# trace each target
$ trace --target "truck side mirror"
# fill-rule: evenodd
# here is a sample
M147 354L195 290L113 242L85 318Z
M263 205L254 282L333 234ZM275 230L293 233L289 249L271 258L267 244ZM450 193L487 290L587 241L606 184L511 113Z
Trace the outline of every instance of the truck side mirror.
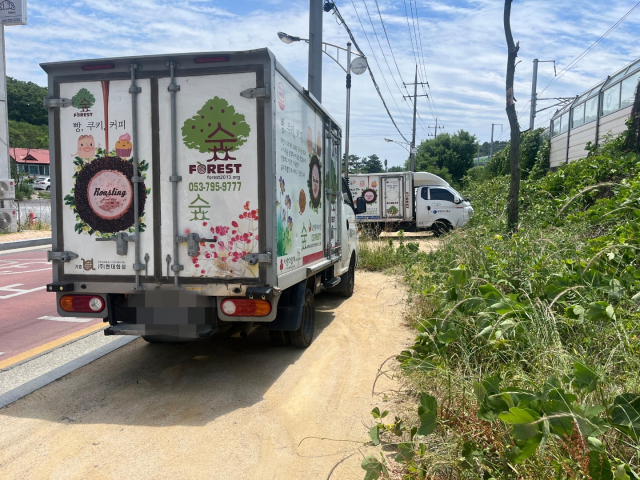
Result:
M454 198L454 202L455 204L459 204L463 202L462 201L461 198L457 195L455 195Z
M365 197L358 197L356 201L356 206L355 211L356 215L359 214L366 212L366 202L364 198Z

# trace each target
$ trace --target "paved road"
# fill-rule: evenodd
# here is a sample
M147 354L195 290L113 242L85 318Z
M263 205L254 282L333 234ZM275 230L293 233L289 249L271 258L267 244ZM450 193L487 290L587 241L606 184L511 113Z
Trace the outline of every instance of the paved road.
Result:
M102 323L102 319L62 319L56 311L55 294L45 292L45 285L51 281L51 266L46 259L46 249L14 253L0 254L0 353L0 365L5 364L11 358L75 333L95 324Z

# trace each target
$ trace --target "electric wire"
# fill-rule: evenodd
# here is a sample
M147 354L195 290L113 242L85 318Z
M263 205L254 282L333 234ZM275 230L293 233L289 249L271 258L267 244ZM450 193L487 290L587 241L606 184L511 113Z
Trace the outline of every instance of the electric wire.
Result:
M416 15L416 22L418 29L419 52L421 57L422 62L423 78L423 82L426 83L429 92L428 97L428 105L436 122L439 116L431 92L427 74L426 63L424 56L424 49L421 37L420 23L419 18L418 9L416 1L414 0L415 11ZM424 93L427 94L426 90ZM424 91L424 84L423 89Z
M399 128L388 107L381 92L371 68L368 68L369 73L375 88L391 121L398 132L403 139L408 142L407 138L403 134ZM340 22L347 32L354 46L359 53L366 59L366 57L355 39L353 34L340 13L337 5L334 5L334 11L336 15ZM362 26L362 22L360 21L360 22ZM357 9L356 12L357 15Z
M399 112L406 124L411 127L395 99L378 60L365 29L355 4L354 0L351 0L354 10L355 11L360 24L364 35L367 42L369 46L375 62L378 68L391 97ZM371 72L371 67L369 67L369 71ZM387 64L389 69L388 62ZM366 8L366 2L365 5ZM367 11L368 14L368 8ZM375 28L374 31L375 34Z

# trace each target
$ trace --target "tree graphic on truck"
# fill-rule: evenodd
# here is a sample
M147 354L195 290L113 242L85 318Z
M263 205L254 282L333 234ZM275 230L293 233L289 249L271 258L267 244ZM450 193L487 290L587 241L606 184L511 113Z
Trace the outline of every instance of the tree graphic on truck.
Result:
M197 114L185 121L182 128L183 142L188 147L213 156L206 161L222 161L235 160L231 153L238 150L247 140L251 130L249 124L245 120L245 115L236 112L234 107L225 100L216 96L205 103Z

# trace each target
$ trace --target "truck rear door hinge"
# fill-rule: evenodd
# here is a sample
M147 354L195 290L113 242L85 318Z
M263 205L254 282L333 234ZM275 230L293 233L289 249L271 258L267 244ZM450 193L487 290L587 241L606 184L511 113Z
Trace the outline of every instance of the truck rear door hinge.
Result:
M241 258L250 264L248 265L256 265L257 263L261 263L272 264L272 254L271 250L267 250L267 252L263 254L258 253L254 253L248 254Z
M247 89L241 92L240 94L242 97L251 99L254 98L270 98L270 90L269 85L267 82L264 87Z
M51 251L47 251L47 261L57 261L68 262L73 259L78 258L78 254L68 251L59 252Z
M43 102L46 109L53 108L64 108L68 107L72 105L72 100L64 98L54 98L44 97Z

